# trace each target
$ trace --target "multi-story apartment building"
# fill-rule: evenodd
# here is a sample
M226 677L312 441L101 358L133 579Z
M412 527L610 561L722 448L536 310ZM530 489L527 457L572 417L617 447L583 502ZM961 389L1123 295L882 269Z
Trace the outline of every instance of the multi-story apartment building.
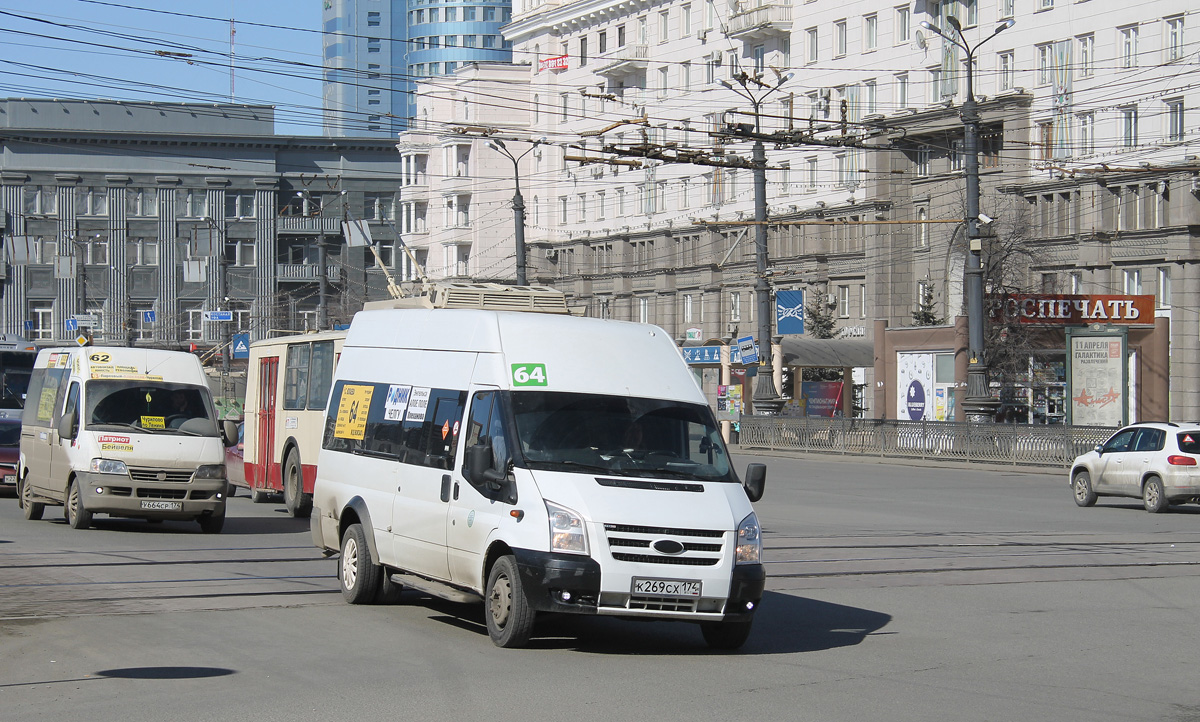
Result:
M77 334L69 322L81 314L95 316L94 340L99 343L134 343L168 347L216 346L225 331L249 333L252 341L280 331L300 332L347 322L365 300L386 297L387 280L369 249L345 246L342 221L366 219L388 273L396 262L397 240L392 223L400 162L392 142L378 139L275 136L271 106L167 104L105 101L8 99L1 101L0 229L5 248L0 301L0 329L45 343L73 341ZM205 311L232 310L232 322L205 321ZM215 253L203 240L215 238Z
M519 65L468 63L453 76L418 85L415 130L400 134L399 145L402 166L397 223L403 237L430 279L465 278L482 281L511 281L515 276L513 197L519 182L522 192L536 198L540 187L542 150L526 142L513 142L513 138L530 138L527 68ZM406 264L401 275L405 281L414 279L413 270Z
M511 4L506 0L482 0L465 3L431 0L331 0L323 4L324 67L323 98L325 134L332 136L392 136L408 128L407 120L415 115L414 91L417 79L453 74L457 67L470 62L500 62L510 60L509 44L499 30L511 17Z
M973 90L981 108L981 206L997 236L985 255L997 283L999 247L1014 248L1003 281L1008 290L1086 294L1154 294L1160 315L1171 319L1172 360L1170 414L1182 418L1200 413L1200 367L1196 355L1200 282L1196 270L1197 175L1194 82L1198 47L1186 32L1189 8L1180 0L1163 0L1132 6L1103 2L950 0L944 2L730 3L693 0L518 2L505 34L529 74L530 137L549 137L558 147L545 151L529 232L537 269L530 280L555 283L597 315L656 322L679 336L696 327L706 339L738 336L755 330L753 233L754 195L750 169L649 160L642 167L564 162L564 155L613 158L625 153L700 151L693 159L749 158L745 133L721 134L729 124L751 124L765 133L788 131L783 143L768 145L767 196L772 288L806 290L833 306L837 334L874 339L877 320L893 327L909 325L927 289L933 290L935 315L951 320L966 314L962 278L966 263L963 126L959 111L966 94L966 55L921 22L956 38L952 17L974 51ZM1062 347L1030 362L1061 370Z

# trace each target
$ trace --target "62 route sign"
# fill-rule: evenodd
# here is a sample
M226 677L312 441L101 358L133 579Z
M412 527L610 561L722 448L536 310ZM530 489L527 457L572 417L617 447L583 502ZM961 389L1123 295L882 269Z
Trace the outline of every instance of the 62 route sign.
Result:
M547 376L545 364L511 364L513 386L518 387L539 386L543 387L548 385Z

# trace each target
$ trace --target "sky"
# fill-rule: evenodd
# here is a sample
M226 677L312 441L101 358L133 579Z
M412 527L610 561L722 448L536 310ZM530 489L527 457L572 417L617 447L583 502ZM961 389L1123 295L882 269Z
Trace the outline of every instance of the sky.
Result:
M0 97L96 99L215 103L233 102L275 105L276 132L285 135L321 135L321 0L212 0L206 3L185 3L173 0L0 0ZM231 64L230 17L235 31Z

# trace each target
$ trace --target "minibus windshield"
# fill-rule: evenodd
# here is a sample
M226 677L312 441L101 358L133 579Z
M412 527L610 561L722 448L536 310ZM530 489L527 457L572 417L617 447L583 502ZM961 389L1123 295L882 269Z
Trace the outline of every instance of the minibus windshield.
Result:
M522 457L528 468L658 478L676 478L736 482L727 451L708 406L655 399L543 391L511 392L511 406Z
M130 429L152 433L179 433L206 436L218 436L208 389L201 386L132 380L88 380L85 386L85 403L83 422L87 429Z

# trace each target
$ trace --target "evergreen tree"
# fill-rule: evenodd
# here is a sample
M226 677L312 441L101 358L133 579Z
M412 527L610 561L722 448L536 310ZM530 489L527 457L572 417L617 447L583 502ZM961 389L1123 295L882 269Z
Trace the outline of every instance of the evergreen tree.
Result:
M918 301L917 309L912 314L914 326L930 326L943 324L945 320L937 315L935 310L936 304L933 287L929 282L922 285L922 293Z

